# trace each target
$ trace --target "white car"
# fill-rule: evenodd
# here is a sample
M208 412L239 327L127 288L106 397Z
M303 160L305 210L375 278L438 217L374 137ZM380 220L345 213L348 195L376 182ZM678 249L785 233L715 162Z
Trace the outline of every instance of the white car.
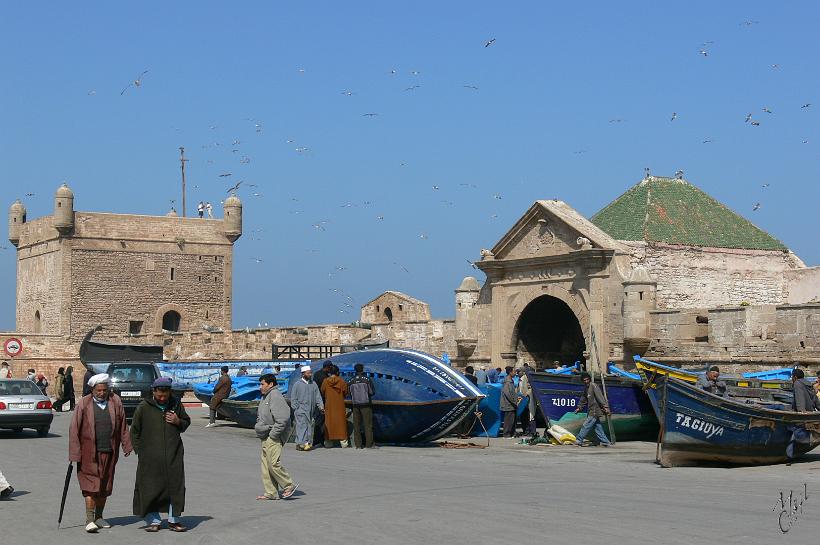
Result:
M52 406L50 399L44 395L35 383L27 379L2 379L0 383L0 429L11 429L19 433L25 428L35 429L40 437L47 436L53 419Z

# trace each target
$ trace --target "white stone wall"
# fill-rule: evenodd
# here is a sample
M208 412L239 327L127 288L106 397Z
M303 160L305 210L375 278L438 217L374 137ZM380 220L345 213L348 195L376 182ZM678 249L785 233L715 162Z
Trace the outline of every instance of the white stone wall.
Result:
M747 303L751 305L785 304L788 283L785 272L803 268L802 262L790 252L776 251L720 249L689 247L678 247L640 242L623 242L632 248L632 266L643 265L657 282L657 309L704 308Z

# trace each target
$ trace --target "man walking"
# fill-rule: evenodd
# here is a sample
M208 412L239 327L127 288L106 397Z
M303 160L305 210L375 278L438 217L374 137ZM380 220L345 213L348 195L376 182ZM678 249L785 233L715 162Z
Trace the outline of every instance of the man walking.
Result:
M59 367L56 376L55 374L54 390L55 400L53 404L53 407L56 412L62 412L63 405L65 402L64 394L65 380L65 367Z
M310 366L301 366L301 378L294 383L289 394L296 423L296 449L300 451L309 451L312 447L314 428L314 415L324 413L324 406L320 392L312 378L312 372Z
M587 417L583 424L579 433L576 437L576 445L582 446L585 437L593 427L600 444L606 447L611 446L610 440L606 436L601 422L601 418L610 414L610 409L606 400L598 386L592 382L591 375L585 372L581 374L581 378L584 385L584 390L578 406L574 412L579 413L583 407L588 406Z
M216 421L217 411L222 402L230 395L232 385L232 381L228 373L229 369L226 365L220 368L220 377L214 388L212 397L209 403L210 414L209 417L209 422L206 426L206 428L214 426Z
M506 369L506 376L501 391L500 407L503 417L503 437L510 438L514 436L515 428L515 419L518 402L514 377L513 368L509 366Z
M77 476L86 507L86 523L85 530L90 533L95 533L101 528L112 527L103 517L103 512L107 499L112 493L114 476L120 448L126 457L133 451L125 417L125 412L119 397L109 390L110 380L107 374L92 375L89 384L92 394L82 398L74 411L69 430L69 461L77 463Z
M364 446L369 449L374 447L372 399L375 393L374 385L371 379L365 375L363 364L359 363L354 365L355 376L350 380L349 387L353 414L354 442L356 449L362 449L362 432L364 432L365 438Z
M263 398L258 407L257 422L254 429L257 435L262 442L261 459L261 472L264 494L255 499L260 500L278 500L281 492L281 497L287 499L291 497L298 487L287 471L281 464L281 456L284 445L289 435L291 423L290 410L285 399L277 387L276 377L272 374L265 374L260 379L260 388Z
M185 501L184 450L181 435L190 425L190 419L181 401L171 394L172 379L163 376L152 383L152 397L142 401L135 411L131 428L131 440L138 459L133 505L133 514L145 518L147 525L144 529L149 532L158 532L162 523L160 513L168 511L168 529L177 532L184 532L188 529L177 521L184 510Z
M4 500L10 498L14 491L14 489L6 479L0 471L0 500Z

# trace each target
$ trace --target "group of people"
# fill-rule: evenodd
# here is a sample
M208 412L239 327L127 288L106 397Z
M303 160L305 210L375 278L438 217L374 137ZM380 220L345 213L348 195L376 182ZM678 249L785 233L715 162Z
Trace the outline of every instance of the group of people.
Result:
M135 411L130 428L127 424L122 401L110 389L110 377L106 374L95 374L88 381L90 392L80 400L73 415L69 430L69 461L76 464L78 481L85 501L87 533L95 533L102 528L110 528L111 524L104 519L104 510L108 497L112 494L114 477L120 450L127 458L133 451L139 456L133 498L133 514L144 518L146 522L145 531L158 532L162 521L160 513L168 513L168 528L176 533L188 530L178 519L185 507L184 450L181 435L191 423L181 400L171 394L172 379L165 377L156 379L152 385L152 396L142 401Z
M198 218L203 218L205 213L207 212L208 218L213 218L213 206L209 201L207 202L200 201L197 205Z
M477 372L472 365L465 367L464 376L475 385L498 383L499 378L503 378L503 383L501 391L500 408L502 415L502 436L508 438L514 437L515 433L516 415L521 406L521 413L518 421L523 435L533 435L537 434L536 425L536 401L529 380L528 372L536 371L525 362L521 368L516 369L511 366L506 367L503 374L500 368L493 369L488 373L485 367L481 367ZM465 419L465 424L460 431L460 435L468 435L473 424L470 419Z
M316 442L323 443L327 449L339 445L344 448L349 446L349 433L345 398L350 396L352 409L354 444L356 448L374 448L373 433L372 398L375 393L373 381L366 375L362 364L355 364L354 369L355 374L348 383L341 378L339 368L327 360L314 376L309 366L302 366L300 370L301 378L292 384L288 393L295 422L296 449L303 452L311 450Z
M26 378L34 382L43 394L45 396L55 398L52 406L56 412L62 412L64 404L69 403L69 411L73 411L75 407L76 397L74 387L73 366L64 367L59 367L52 384L43 373L39 373L33 368L29 368L26 374ZM9 379L14 378L8 363L4 361L0 365L0 379Z

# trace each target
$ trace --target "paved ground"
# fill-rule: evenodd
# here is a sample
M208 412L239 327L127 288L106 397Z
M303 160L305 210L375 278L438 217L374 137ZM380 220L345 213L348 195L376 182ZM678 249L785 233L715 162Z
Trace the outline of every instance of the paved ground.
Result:
M72 481L63 529L57 531L56 522L66 462L68 414L56 415L51 437L40 439L31 431L19 436L0 430L0 468L18 490L12 500L0 503L0 544L57 543L64 545L98 542L141 544L295 544L526 543L621 544L812 543L820 531L820 455L796 465L737 469L703 468L663 469L653 464L654 443L622 443L612 449L515 445L512 440L494 440L491 449L448 450L434 446L412 448L388 447L370 451L320 449L306 455L287 448L283 462L301 483L301 494L288 501L258 502L253 499L260 493L258 443L251 431L227 425L205 430L205 410L191 409L194 424L185 435L187 487L186 523L194 528L186 534L143 532L141 521L130 515L136 457L120 459L114 491L105 515L116 526L93 537L83 532L84 512L76 480ZM800 492L805 482L809 490L803 513L787 534L781 534L773 508L781 490Z

